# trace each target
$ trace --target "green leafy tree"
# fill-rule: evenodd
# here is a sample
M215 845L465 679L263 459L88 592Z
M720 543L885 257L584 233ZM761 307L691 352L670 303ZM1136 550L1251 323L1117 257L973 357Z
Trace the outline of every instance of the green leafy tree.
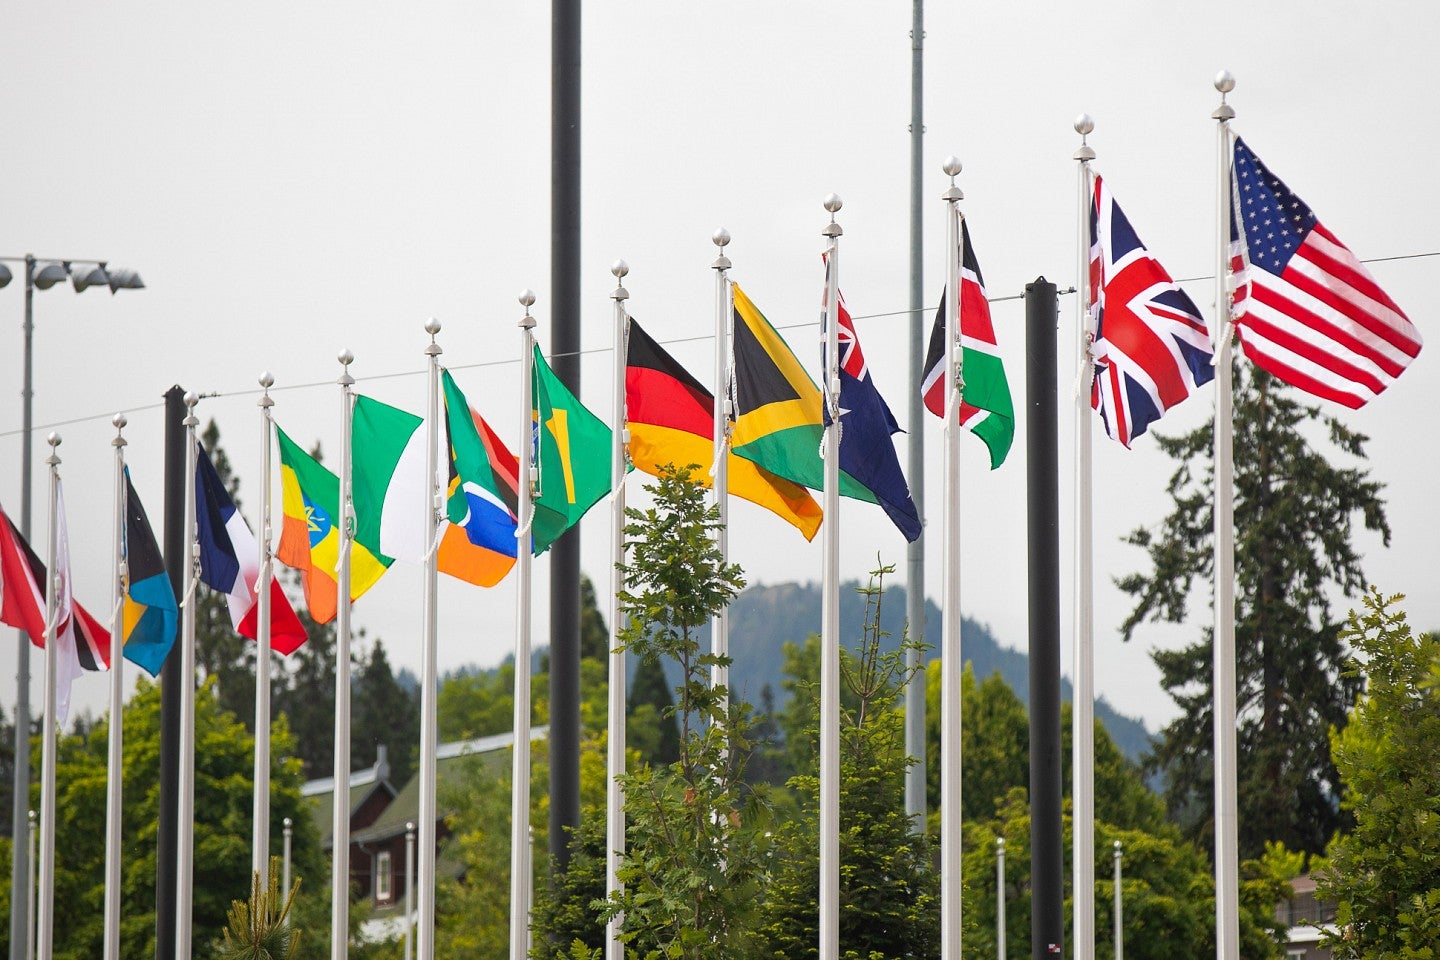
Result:
M662 665L657 657L645 657L640 660L630 687L627 708L627 744L633 745L639 752L642 762L659 767L678 761L680 754L680 730L674 711L674 698Z
M1123 829L1100 820L1095 830L1097 875L1094 926L1098 956L1110 956L1114 946L1113 885L1110 869L1114 841L1123 843L1123 891L1124 952L1127 960L1164 960L1215 955L1213 873L1204 852L1167 823L1156 832ZM962 873L966 880L963 901L967 955L994 956L997 950L997 837L1005 840L1006 949L1011 956L1025 956L1030 952L1030 820L1026 790L1016 787L1001 800L995 817L966 824ZM1278 960L1283 956L1284 930L1276 918L1275 904L1289 894L1288 881L1299 868L1299 858L1274 845L1262 858L1243 863L1240 897L1241 955L1249 960ZM1066 940L1073 942L1072 875L1068 868L1064 874ZM1073 845L1068 808L1063 820L1065 850Z
M234 715L221 709L208 682L196 700L196 755L194 865L194 951L197 958L213 957L233 894L249 887L254 742ZM102 721L89 737L67 736L58 743L55 903L66 905L65 922L56 927L55 960L75 960L100 956L103 933L104 835L105 806L108 721ZM123 831L127 856L122 868L121 953L125 956L151 956L155 949L154 915L160 755L160 688L142 677L125 710ZM296 877L309 878L312 891L325 889L327 875L313 823L299 791L304 778L298 761L286 758L292 747L290 731L282 719L272 729L272 833L278 853L283 817L294 819L292 862ZM302 960L328 955L328 923L303 946ZM322 893L299 897L324 905L328 916L328 898Z
M1357 689L1356 679L1340 674L1347 654L1329 604L1335 594L1350 596L1365 586L1353 541L1359 523L1390 541L1380 484L1360 466L1338 467L1307 438L1320 428L1337 454L1362 461L1366 438L1319 409L1297 402L1281 383L1249 364L1236 378L1234 413L1235 436L1236 626L1238 709L1240 855L1259 857L1271 839L1293 849L1318 854L1341 823L1340 781L1329 751L1328 730L1343 726ZM1131 640L1146 621L1184 622L1194 582L1213 579L1213 428L1208 425L1180 437L1156 437L1162 451L1180 463L1168 486L1175 508L1157 528L1139 527L1126 540L1146 551L1151 569L1120 578L1118 585L1136 601L1122 631ZM1182 714L1163 730L1152 760L1166 778L1166 800L1171 815L1190 836L1211 843L1213 818L1212 641L1209 626L1188 646L1151 654Z
M1329 868L1317 874L1317 895L1337 901L1337 935L1325 939L1334 957L1349 960L1433 958L1440 939L1440 682L1440 638L1433 634L1415 636L1399 604L1404 597L1383 595L1373 587L1360 611L1352 612L1343 638L1357 649L1364 660L1351 660L1346 675L1366 681L1365 692L1353 710L1348 726L1331 734L1334 758L1346 787L1345 808L1354 816L1353 828L1335 838L1329 852Z
M642 766L623 778L628 817L627 848L620 872L625 892L608 909L623 909L623 937L638 956L683 960L713 956L717 943L730 950L752 929L765 868L759 806L742 781L747 753L748 704L722 699L729 691L709 686L710 669L730 659L700 652L699 631L744 585L738 566L726 563L717 546L718 510L706 504L705 489L691 481L689 471L667 469L649 486L655 505L644 511L629 508L621 606L627 621L618 638L622 646L642 658L652 656L677 663L682 674L673 715L681 725L679 760L665 768Z
M913 760L905 755L903 716L897 701L909 675L903 659L910 644L903 638L899 650L882 650L879 621L883 576L894 568L884 567L872 574L870 585L860 590L867 602L863 633L854 656L842 651L842 689L848 692L840 716L840 892L839 935L845 960L870 960L877 957L937 957L939 953L939 887L927 836L914 834L904 803L904 772ZM814 764L790 781L801 798L801 815L780 825L755 948L757 956L782 958L818 956L818 918L819 777ZM804 690L811 702L806 717L818 718L817 689L810 685ZM820 643L814 639L805 646L810 659L819 664ZM818 725L796 733L808 740L818 737Z

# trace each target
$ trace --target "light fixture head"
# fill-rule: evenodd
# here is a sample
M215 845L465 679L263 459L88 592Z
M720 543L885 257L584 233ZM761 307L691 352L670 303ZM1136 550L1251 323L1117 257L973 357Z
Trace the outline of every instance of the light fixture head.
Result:
M145 284L137 271L127 268L107 268L108 283L112 294L121 289L145 289Z
M53 261L45 261L43 262L36 262L33 268L32 279L34 286L39 289L46 290L68 278L68 268L64 263Z
M109 279L103 265L87 263L71 266L70 278L76 293L82 292L92 286L109 286Z
M0 288L6 287L13 278L13 275L9 268L2 262L0 262Z

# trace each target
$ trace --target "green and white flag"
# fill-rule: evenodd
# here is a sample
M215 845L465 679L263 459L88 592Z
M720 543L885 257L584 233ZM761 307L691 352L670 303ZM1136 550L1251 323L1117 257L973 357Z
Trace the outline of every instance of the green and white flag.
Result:
M356 525L355 540L373 551L378 550L384 559L423 563L431 543L425 520L431 489L426 482L426 437L423 418L364 396L356 396L352 426L352 483Z

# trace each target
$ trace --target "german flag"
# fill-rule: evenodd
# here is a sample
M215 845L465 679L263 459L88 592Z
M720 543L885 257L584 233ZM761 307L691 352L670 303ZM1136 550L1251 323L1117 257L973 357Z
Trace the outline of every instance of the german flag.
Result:
M626 375L626 403L630 459L636 468L656 476L663 465L687 466L695 463L705 467L713 462L713 396L632 319L629 326ZM800 530L809 541L818 532L823 511L804 487L786 480L732 453L727 460L729 492L770 510ZM704 469L693 478L707 487L712 481Z
M823 463L820 454L823 430L821 394L784 340L738 285L733 285L735 325L733 346L736 404L732 451L738 456L753 461L772 473L813 490L823 490ZM877 504L876 494L842 470L840 474L840 494Z

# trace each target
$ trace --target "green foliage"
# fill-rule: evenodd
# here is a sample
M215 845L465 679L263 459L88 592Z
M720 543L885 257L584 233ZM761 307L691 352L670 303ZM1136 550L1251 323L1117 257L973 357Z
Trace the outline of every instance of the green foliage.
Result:
M1114 950L1113 879L1113 843L1120 840L1124 851L1122 873L1124 952L1127 960L1169 960L1176 957L1214 956L1214 876L1204 851L1167 826L1156 833L1120 828L1099 820L1095 830L1095 908L1096 956L1110 956ZM1011 956L1027 956L1030 934L1030 821L1026 791L1016 787L1000 801L995 818L965 824L965 851L963 859L966 955L994 956L996 952L997 894L997 837L1005 840L1006 949ZM1240 901L1241 955L1249 960L1279 960L1283 955L1283 931L1275 917L1275 904L1288 893L1287 881L1298 869L1298 858L1277 847L1260 860L1244 862ZM1067 868L1064 875L1066 939L1073 942L1072 872ZM1063 820L1066 855L1072 848L1071 820L1067 812Z
M638 750L642 763L654 765L667 765L679 760L680 744L679 724L673 714L674 698L660 661L655 657L640 658L629 692L627 708L627 744Z
M738 566L727 564L717 547L718 511L705 505L705 489L690 481L689 470L666 470L649 488L656 503L646 511L627 510L624 586L620 598L627 625L619 634L620 645L637 655L677 663L683 674L676 705L670 712L681 724L679 760L665 768L642 766L622 779L628 812L627 849L620 871L624 895L608 904L607 911L623 910L623 938L640 957L701 958L713 955L716 944L736 945L751 927L764 870L758 805L740 779L749 745L745 738L749 704L723 700L729 691L709 686L710 669L730 659L700 652L699 631L744 586Z
M248 901L233 901L227 917L227 927L222 931L223 939L217 951L217 960L293 960L301 937L301 932L291 926L288 918L301 882L297 879L283 901L279 889L280 859L271 858L268 883L263 882L258 872L252 874L252 891Z
M862 637L855 655L842 651L842 699L840 743L840 893L839 936L845 960L868 960L875 957L937 957L939 953L939 890L928 838L914 833L904 807L904 773L912 760L905 755L903 714L897 704L908 675L904 659L910 643L902 638L899 649L882 650L879 620L883 576L894 568L884 567L874 573L870 585L862 590L868 608ZM801 816L784 821L778 828L760 925L754 941L755 956L777 958L812 957L818 954L819 758L811 751L814 761L790 782L801 799ZM818 737L818 687L807 683L795 702L806 702L804 727L793 730L791 739L809 742ZM819 664L819 639L811 638L803 659L812 667ZM799 653L791 644L786 659Z
M1431 959L1440 941L1440 691L1435 682L1435 671L1440 670L1440 639L1434 634L1415 636L1399 605L1402 595L1385 596L1372 586L1361 611L1352 612L1343 636L1362 656L1348 665L1348 676L1367 679L1366 689L1344 729L1331 734L1332 752L1346 788L1344 804L1355 820L1351 830L1337 837L1331 845L1329 868L1317 874L1317 895L1338 902L1336 923L1342 934L1328 939L1334 957L1344 960L1377 958Z
M233 894L250 886L253 741L239 721L219 707L209 680L196 698L196 763L194 857L194 954L197 960L213 957ZM65 736L58 743L55 903L64 906L65 921L55 929L55 960L78 960L100 956L103 936L104 830L107 757L108 722L100 722L85 736ZM123 836L121 954L128 957L153 956L160 747L160 688L142 677L124 711ZM299 791L304 778L298 761L288 757L294 744L284 718L272 727L271 833L278 853L285 816L294 819L293 871L312 891L325 889L327 876L315 827ZM307 960L328 954L328 936L308 937L296 959ZM329 903L325 892L301 895L296 905L308 900Z
M1328 730L1343 725L1358 688L1354 679L1340 676L1346 652L1330 610L1330 596L1350 596L1365 587L1359 557L1352 543L1359 523L1390 541L1381 486L1361 466L1337 467L1305 437L1314 424L1324 428L1337 454L1363 461L1365 438L1314 407L1300 404L1271 376L1248 365L1236 379L1234 466L1240 842L1241 856L1260 856L1267 840L1280 840L1292 848L1318 854L1341 822L1339 777L1329 753ZM1156 437L1162 451L1180 463L1168 486L1175 508L1157 528L1138 527L1126 541L1147 551L1150 571L1119 578L1118 585L1136 600L1123 632L1130 640L1144 621L1184 622L1194 583L1213 581L1213 430L1209 424L1181 437ZM1164 729L1153 760L1166 777L1168 810L1190 836L1210 843L1213 818L1212 646L1208 627L1187 647L1152 654L1182 715Z

